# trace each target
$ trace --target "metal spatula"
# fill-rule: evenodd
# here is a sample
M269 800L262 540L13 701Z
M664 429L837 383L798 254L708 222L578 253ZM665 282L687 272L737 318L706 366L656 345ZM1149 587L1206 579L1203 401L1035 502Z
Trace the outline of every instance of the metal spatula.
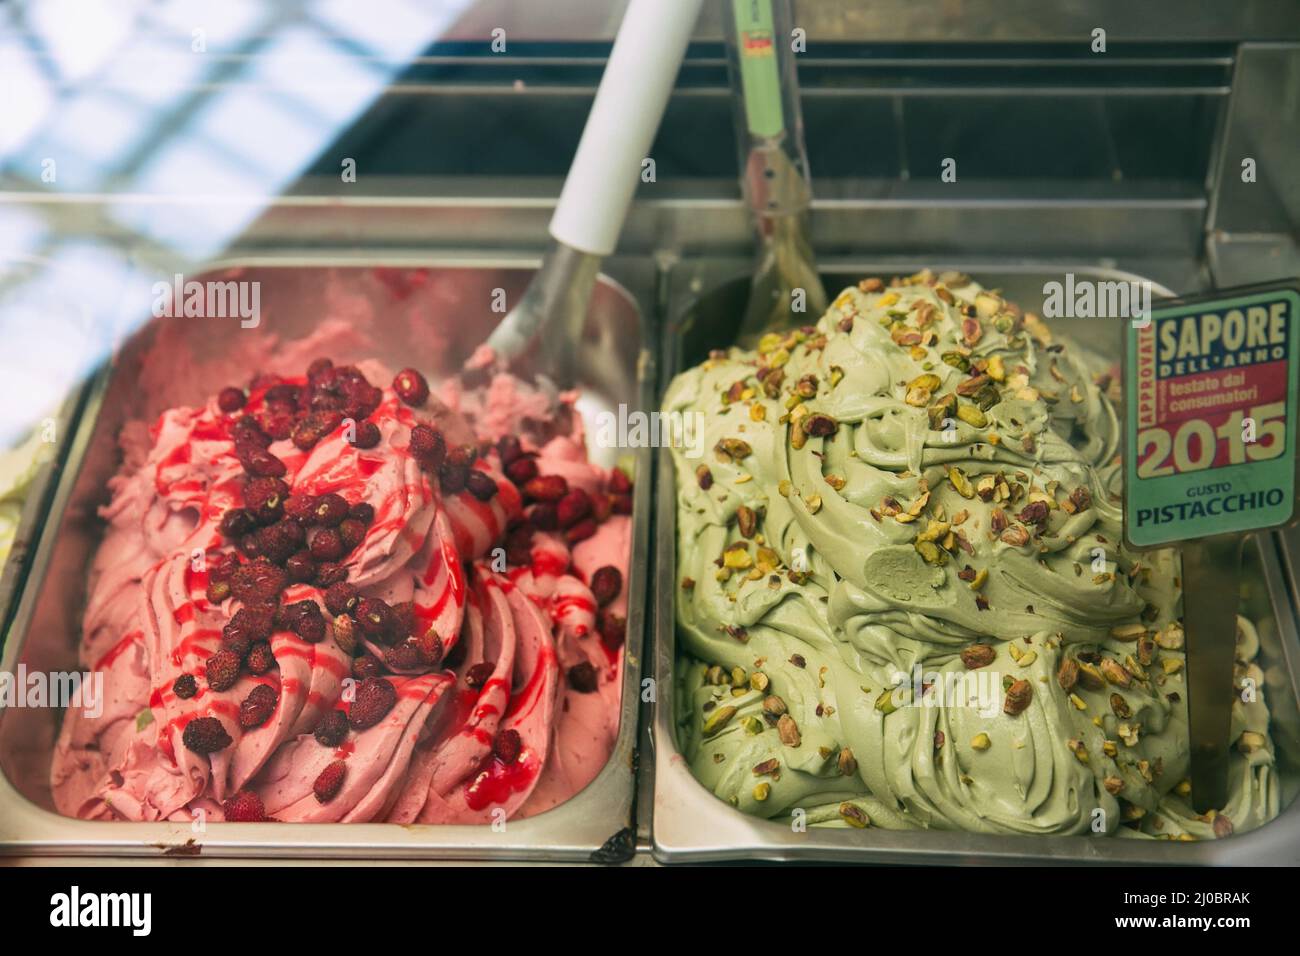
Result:
M488 344L510 362L528 354L531 366L565 387L573 383L573 356L580 340L589 301L602 258L613 252L699 12L701 0L631 0L619 29L594 102L549 227L552 240L539 268L522 298L488 339Z
M827 309L827 300L813 258L807 230L811 191L791 38L789 0L725 0L730 71L736 96L737 135L741 153L743 191L755 216L760 248L739 343L751 346L763 332L814 322Z

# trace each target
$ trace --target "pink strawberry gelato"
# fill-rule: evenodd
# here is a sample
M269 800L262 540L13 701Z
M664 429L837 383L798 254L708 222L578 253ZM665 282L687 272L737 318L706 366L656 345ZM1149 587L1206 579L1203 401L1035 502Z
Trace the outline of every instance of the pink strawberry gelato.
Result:
M490 353L478 353L466 373L427 396L403 392L403 377L372 363L340 368L315 363L308 375L259 376L236 407L225 392L200 407L172 407L151 424L130 423L120 437L125 457L102 513L108 527L92 566L80 650L82 666L104 673L105 705L99 717L68 711L50 772L58 810L86 819L181 820L203 809L210 819L472 823L542 813L585 787L606 763L618 731L630 542L630 482L588 460L575 394L526 383L501 370ZM270 500L252 490L267 455L283 464L283 493ZM348 520L321 517L341 497Z

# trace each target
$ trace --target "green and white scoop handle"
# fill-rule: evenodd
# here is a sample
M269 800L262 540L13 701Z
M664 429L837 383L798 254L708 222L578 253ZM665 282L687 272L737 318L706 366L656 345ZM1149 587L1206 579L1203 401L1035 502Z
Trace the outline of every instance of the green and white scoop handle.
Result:
M600 261L614 250L697 19L702 0L631 0L625 13L549 227L551 242L540 268L521 301L494 332L487 343L509 360L538 348L542 361L533 364L563 383L570 378L569 360L577 347Z
M759 247L750 293L736 341L752 346L764 333L811 321L824 312L828 302L816 268L809 237L808 213L811 203L811 182L805 151L794 57L789 0L722 0L726 13L730 68L734 87L743 192L755 216Z
M776 216L797 215L807 210L812 200L793 51L790 46L791 21L789 0L724 0L729 59L739 95L736 99L738 143L745 195L759 221Z

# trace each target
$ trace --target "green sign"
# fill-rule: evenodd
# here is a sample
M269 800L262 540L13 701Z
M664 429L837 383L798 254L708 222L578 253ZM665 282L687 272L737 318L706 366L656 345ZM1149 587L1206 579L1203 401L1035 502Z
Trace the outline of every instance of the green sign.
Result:
M1297 341L1300 334L1300 296L1293 284L1230 289L1209 296L1158 302L1146 324L1135 322L1126 332L1124 368L1125 418L1125 538L1135 548L1157 547L1210 536L1248 532L1289 523L1296 506Z

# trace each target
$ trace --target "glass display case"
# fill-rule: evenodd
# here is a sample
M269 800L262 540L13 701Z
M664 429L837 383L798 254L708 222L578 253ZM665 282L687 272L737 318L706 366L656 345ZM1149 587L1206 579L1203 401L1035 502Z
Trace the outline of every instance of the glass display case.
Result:
M705 0L615 250L604 259L574 353L577 380L552 382L543 368L507 369L478 348L520 298L549 245L548 226L626 6L624 0L405 0L231 3L31 0L0 7L0 325L5 343L0 449L1 671L108 678L109 719L72 720L59 705L0 708L0 854L10 857L202 858L539 861L666 864L721 860L1189 863L1300 862L1300 644L1296 640L1300 537L1294 528L1257 534L1248 545L1242 608L1257 624L1278 818L1251 832L1194 842L903 830L839 820L806 834L730 807L698 782L683 754L676 480L670 452L626 435L630 424L657 411L672 378L733 343L754 263L755 232L740 180L724 3ZM791 22L812 199L808 236L828 294L875 276L963 273L1040 316L1049 283L1069 275L1149 283L1157 295L1194 293L1300 275L1300 9L1258 0L1189 11L1174 3L795 2ZM282 514L291 494L315 508L330 494L371 510L348 551L331 554L335 524ZM236 738L227 754L182 743L206 692ZM1065 319L1058 330L1116 361L1121 327ZM270 597L231 596L229 561L284 578ZM234 662L235 688L210 688L232 635L270 603ZM225 512L256 512L247 483L280 479L269 514L242 529ZM328 637L308 641L287 606L322 605ZM374 514L388 473L411 502L400 518ZM281 462L263 474L238 422L246 418ZM376 724L355 718L379 684L396 690ZM369 633L358 600L410 619ZM374 742L407 693L419 703L389 740ZM408 402L401 368L424 373L433 396ZM243 725L255 687L271 687L271 711ZM436 430L442 451L424 453L416 426ZM345 608L326 599L335 584L358 586ZM375 401L344 399L363 380ZM320 551L299 578L291 559ZM566 475L559 493L531 482ZM249 661L259 643L276 663ZM446 471L453 451L468 475Z

